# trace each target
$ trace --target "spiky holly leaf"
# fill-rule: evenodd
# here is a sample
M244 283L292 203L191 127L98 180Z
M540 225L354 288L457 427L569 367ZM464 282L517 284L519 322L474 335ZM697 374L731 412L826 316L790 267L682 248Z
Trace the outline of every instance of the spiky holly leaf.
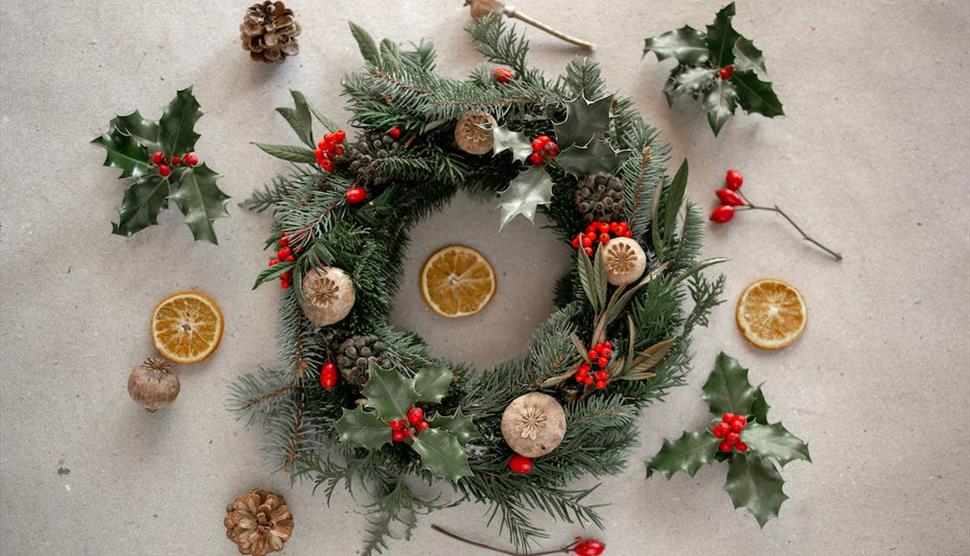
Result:
M559 123L554 123L556 138L561 151L572 145L587 146L593 138L600 137L609 129L613 95L609 95L593 101L588 100L582 95L571 101L566 103L566 117L564 121Z
M675 440L665 439L661 449L647 464L647 478L651 477L654 472L659 472L669 478L677 472L685 472L692 477L704 465L712 462L717 451L720 440L707 431L685 431L681 437Z
M562 170L568 174L579 177L594 175L600 173L612 173L616 171L630 151L616 151L607 139L597 138L582 146L578 145L571 145L560 152L555 161Z
M167 201L170 185L169 179L154 174L143 176L131 184L124 194L122 205L119 211L119 220L118 224L112 223L112 233L128 237L146 227L157 224L157 215L168 206Z
M120 178L130 177L137 178L148 172L150 151L155 151L158 132L158 128L156 124L143 118L137 110L126 116L117 116L111 120L108 132L94 139L92 143L103 147L106 151L106 158L103 165L118 168L122 171Z
M159 122L158 144L167 157L179 155L192 151L200 135L194 132L193 127L202 114L199 104L192 93L192 86L177 92L176 96L164 110Z
M177 204L184 216L184 220L192 232L195 240L206 240L214 244L219 244L212 224L214 220L228 215L226 207L230 198L220 190L216 184L218 175L204 164L198 166L184 169L177 173L178 179L178 188L169 196Z
M741 432L741 438L749 447L752 452L763 458L774 458L782 467L791 461L799 459L811 462L808 446L800 439L789 432L780 422L769 425L762 424L755 422L747 425Z
M431 472L434 476L448 480L455 481L464 476L469 476L473 474L467 463L467 453L464 447L455 435L446 431L432 428L424 431L414 437L411 446L420 456L422 468Z
M532 223L538 206L551 203L553 182L546 171L540 166L535 166L518 174L510 183L509 187L500 194L501 217L500 230L517 215L523 215Z
M681 28L658 36L645 39L645 44L643 52L644 57L648 52L653 52L659 61L674 57L679 63L692 66L704 63L709 57L708 47L703 33L689 26L685 26Z
M716 79L713 85L704 97L704 105L707 112L709 124L716 137L724 124L734 113L738 103L738 94L736 89L731 80L726 80Z
M388 424L381 420L375 412L367 411L362 407L357 406L354 410L343 409L342 417L335 423L335 429L338 435L338 439L342 442L372 450L380 449L383 445L392 442L392 431Z
M683 93L690 93L693 97L697 98L717 77L715 70L703 67L686 68L673 74L672 75L672 88L668 95L668 102L677 96Z
M530 140L523 133L512 131L503 126L496 126L492 128L493 144L493 156L508 150L512 153L513 160L524 162L533 152Z
M384 370L372 361L369 366L369 380L361 391L367 400L366 406L377 410L380 417L389 421L406 417L408 409L419 399L412 380L403 376L394 369Z
M734 29L731 21L735 13L735 5L733 1L717 13L713 24L706 27L707 31L706 41L708 48L711 62L715 68L722 68L732 64L734 60L734 44L740 36Z
M752 69L747 71L735 71L730 78L730 82L734 83L737 91L738 101L743 109L748 112L759 113L769 118L784 115L783 107L773 90L770 82L762 81Z
M737 360L721 351L717 358L714 369L703 387L703 393L702 397L708 404L712 413L718 416L728 412L740 415L751 415L752 408L756 390L748 381L748 369L741 366Z
M474 424L471 416L462 414L461 408L458 408L453 415L449 416L438 414L430 422L430 426L435 429L446 431L454 435L462 445L468 444L466 443L481 436L479 430Z
M777 470L770 462L749 454L737 454L730 459L728 475L724 488L728 493L735 508L745 507L753 514L762 528L770 519L777 517L781 504L788 498L783 491L784 482Z
M770 406L768 404L766 400L761 385L755 391L750 414L754 416L756 422L767 425L768 424L767 415Z
M739 37L736 41L733 48L734 63L735 69L739 71L756 70L763 72L767 72L765 64L763 52L755 46L752 41L744 37Z
M452 371L445 367L441 366L423 369L417 373L414 379L414 388L418 397L416 401L422 403L439 403L447 394L454 377Z

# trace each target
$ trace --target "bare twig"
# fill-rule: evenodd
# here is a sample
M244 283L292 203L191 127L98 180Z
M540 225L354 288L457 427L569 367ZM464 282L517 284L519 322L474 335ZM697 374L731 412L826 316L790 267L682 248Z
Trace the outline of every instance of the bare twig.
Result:
M807 234L792 218L776 205L771 207L755 205L739 190L736 191L747 204L736 209L739 210L763 210L778 213L790 223L800 234L805 240L815 245L829 254L838 261L842 261L843 258L841 254L827 247Z
M569 35L547 25L527 15L520 12L514 7L506 5L499 0L465 0L465 6L471 6L472 17L478 19L488 13L499 13L511 18L517 19L527 24L535 27L566 42L582 48L592 50L596 48L594 44Z

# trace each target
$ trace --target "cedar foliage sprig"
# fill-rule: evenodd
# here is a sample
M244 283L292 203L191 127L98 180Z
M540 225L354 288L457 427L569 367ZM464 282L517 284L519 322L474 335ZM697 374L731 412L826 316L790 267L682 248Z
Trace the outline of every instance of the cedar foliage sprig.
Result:
M343 79L353 124L367 132L399 127L405 147L379 163L390 184L365 204L351 208L343 198L353 179L341 166L328 174L312 163L312 152L302 147L259 145L264 152L294 163L292 168L242 204L253 211L272 211L273 225L268 247L285 231L298 256L292 265L294 289L284 290L277 331L278 366L244 376L233 388L230 406L250 424L266 428L265 452L295 481L308 480L329 499L337 487L347 488L368 509L369 525L363 555L383 552L391 536L409 537L419 515L446 503L420 497L406 483L436 480L406 443L388 443L373 451L338 441L336 425L361 396L359 388L341 381L330 391L315 386L334 341L358 334L376 335L385 343L393 371L409 378L432 366L454 374L446 395L427 411L442 416L471 415L478 437L467 442L463 455L472 474L450 482L458 496L453 500L484 503L489 524L495 522L517 549L524 550L547 536L530 515L534 510L566 522L603 527L597 503L589 501L596 488L574 489L568 483L581 477L615 475L628 465L628 449L636 442L639 411L683 383L690 363L690 334L720 301L724 279L708 280L698 262L703 219L690 203L684 212L684 188L665 174L670 147L656 140L657 131L641 118L628 98L614 97L606 140L626 155L618 172L631 202L628 221L656 268L668 268L634 295L604 331L624 353L628 335L633 337L635 351L677 337L649 380L617 380L606 392L583 395L569 385L552 388L542 385L579 361L570 335L590 337L595 319L576 268L561 280L556 292L557 309L536 332L529 351L482 372L429 356L420 337L391 327L387 314L400 277L409 230L444 204L460 189L485 198L504 190L524 166L503 153L493 158L465 155L451 146L456 118L467 109L485 110L506 126L529 137L552 132L553 124L566 118L566 104L581 96L600 100L608 91L595 61L576 59L554 81L526 65L527 40L499 17L487 17L467 28L488 61L514 67L518 78L500 87L477 69L464 81L435 73L435 49L425 41L404 49L388 39L377 42L358 26L350 25L365 62L362 70ZM560 447L543 458L527 478L511 473L506 464L512 453L499 433L502 411L517 396L540 389L558 397L566 409L567 433ZM341 322L322 328L313 326L298 307L300 276L320 263L337 265L353 276L357 297L353 312ZM574 237L579 220L573 201L578 179L550 164L547 169L554 182L553 203L543 209L563 239ZM294 107L279 110L302 142L312 147L314 119L333 132L335 126L294 91ZM654 227L661 227L663 245L654 245ZM260 275L258 282L273 278L272 270ZM631 322L637 334L627 335Z

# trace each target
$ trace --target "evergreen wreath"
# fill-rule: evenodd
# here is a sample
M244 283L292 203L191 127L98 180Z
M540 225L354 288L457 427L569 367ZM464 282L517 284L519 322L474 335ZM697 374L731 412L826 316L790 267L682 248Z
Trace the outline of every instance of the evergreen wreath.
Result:
M608 95L596 62L576 58L555 81L526 65L528 40L499 17L487 17L467 27L485 60L464 81L435 73L435 48L425 41L404 50L387 38L378 44L358 26L350 26L365 61L364 70L344 77L344 90L359 137L350 139L295 91L293 108L278 109L306 146L260 145L263 151L295 164L242 205L257 212L272 208L274 229L265 246L278 249L271 266L260 274L255 285L279 278L283 287L277 336L279 366L244 375L232 389L233 410L266 429L266 451L293 480L311 480L329 499L339 485L366 499L369 525L362 554L382 553L390 537L409 537L419 515L447 505L413 487L443 478L465 500L483 503L516 548L524 550L547 536L528 514L535 509L563 521L604 526L587 489L571 489L568 484L582 477L615 475L626 467L629 447L636 443L638 412L683 382L689 366L691 333L720 301L724 277L710 280L701 271L722 259L699 260L704 217L694 204L684 201L688 173L686 160L671 179L665 171L670 147L657 141L657 131L642 119L629 99ZM400 279L409 230L450 200L459 189L486 199L501 194L504 220L543 209L562 238L577 247L577 265L559 281L554 293L557 309L536 332L529 351L483 372L429 355L421 337L392 327L388 315ZM502 424L506 407L526 394L563 408L565 430L558 447L534 460L514 453L503 439ZM632 266L612 267L604 254L608 241L625 240L625 256L642 255L646 271L615 286L617 273ZM622 192L621 212L603 217L613 200L594 199L598 185ZM322 141L314 142L313 117L329 130ZM456 123L476 138L471 147L455 134ZM468 154L483 143L492 144L489 154ZM583 220L589 210L598 210L596 221ZM333 302L323 313L316 301Z

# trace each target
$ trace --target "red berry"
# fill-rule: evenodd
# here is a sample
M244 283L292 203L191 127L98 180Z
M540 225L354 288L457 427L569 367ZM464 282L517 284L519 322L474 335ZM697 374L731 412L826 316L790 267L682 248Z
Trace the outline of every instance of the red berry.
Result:
M598 350L594 349L588 352L587 355L591 361L595 361L598 357L599 355Z
M736 449L740 452L745 452L748 450L748 446L745 442L739 441L736 445Z
M729 222L734 216L735 211L734 207L727 205L720 205L712 212L710 218L713 222L721 224Z
M402 435L406 438L411 437L412 435L412 430L406 426L401 429Z
M388 132L388 136L389 135L395 140L400 138L402 132L400 128L395 126L396 127L392 127Z
M396 429L398 430L393 430L392 434L392 438L394 442L400 442L404 440L407 436L404 429Z
M713 435L718 438L724 438L728 432L722 427L723 423L719 423L713 427L712 432Z
M736 417L736 415L732 413L728 412L729 413L724 413L722 417L722 422L727 423L729 423L733 421Z
M730 206L741 206L745 204L742 198L733 190L727 188L723 188L715 192L722 204Z
M722 440L719 445L719 450L724 453L728 453L732 450L733 444L730 440Z
M632 231L628 230L627 230L621 235L624 237L628 238L632 238Z
M744 427L744 425L740 420L736 420L731 423L730 427L733 432L740 433Z
M287 259L288 257L292 256L292 250L288 247L284 247L277 252L277 258L283 260Z
M591 247L586 247L584 250L587 256L591 256L593 255L593 251Z
M740 421L742 425L746 425L748 421L747 422L747 417L743 415L739 415L736 417L736 421Z
M597 365L602 368L606 368L609 363L608 359L604 357L600 357L597 361Z
M508 464L509 469L514 473L525 474L530 473L533 468L533 462L530 458L520 455L514 455L509 459Z
M417 433L419 433L431 427L427 421L421 421L415 425L415 427L417 431Z
M589 376L586 376L583 381L587 386L593 384L594 380L593 377Z
M601 355L607 359L611 359L613 353L611 349L604 348L601 352Z
M545 161L541 154L537 152L533 152L529 158L530 163L537 166L542 165Z
M587 374L583 373L577 372L577 373L574 378L575 378L575 381L579 383L583 383L585 381L586 375Z
M559 154L559 145L551 141L543 146L542 151L545 156L549 158L553 158Z
M595 344L594 349L595 351L600 352L601 352L604 348L605 350L606 344L602 342L600 343Z
M599 370L595 375L595 379L599 381L604 381L608 379L609 378L609 374L604 370Z
M531 147L534 153L538 153L542 151L544 144L539 138L536 138L531 141Z
M339 130L334 133L334 137L337 143L342 143L345 141L346 135L344 131L343 130ZM399 134L399 129L398 132Z
M200 161L195 153L188 153L183 156L182 160L185 165L191 167L196 165Z
M151 156L151 162L157 165L162 163L165 159L164 153L161 151L154 151Z
M729 432L727 435L726 439L732 443L732 444L736 444L740 439L740 435L738 433L734 432Z
M728 80L733 73L735 69L733 65L730 65L720 69L719 75L722 80Z
M583 237L582 242L581 242L583 246L587 248L592 246L593 240L591 239L587 236L588 237Z
M599 235L599 239L602 244L606 244L610 241L611 237L609 233L602 233Z
M352 205L358 205L364 202L367 196L367 192L364 188L357 186L348 189L345 193L345 197L347 202Z
M601 380L597 380L595 383L595 387L600 390L605 389L607 384L605 381Z
M397 420L393 420L388 423L390 427L394 430L400 430L404 428L405 426L405 422L402 418Z
M551 137L547 135L539 135L532 141L534 146L538 141L539 148L534 148L535 151L540 151L544 146L552 141Z
M593 540L583 540L573 548L572 551L579 556L600 556L604 553L605 545L599 541Z
M498 67L493 70L493 76L496 81L503 84L507 83L511 81L513 77L513 72L509 68L503 67Z
M608 233L610 228L609 223L604 222L600 222L598 225L598 229L600 233Z
M171 161L172 166L176 166L180 164L181 162L181 157L177 156L174 156Z
M281 281L280 285L282 289L288 289L291 287L291 283L289 281L281 280Z
M628 231L628 225L624 222L618 222L616 232L618 235L622 235Z
M407 415L407 419L410 424L415 425L423 421L424 417L424 413L422 409L418 407L411 407L408 411Z
M585 230L586 233L595 232L598 230L598 221L594 221L594 222L588 225Z
M590 365L586 363L582 363L579 367L579 371L582 372L588 372L592 369Z
M337 384L337 367L331 362L327 362L322 366L319 379L322 388L326 390L330 390Z
M573 249L579 249L580 240L577 236L577 238L573 238L571 242L571 245Z
M271 259L267 265L271 267L279 263L278 259Z
M604 341L603 344L602 344L605 349L609 349L612 350L613 346L612 342L610 341Z
M726 187L730 189L735 190L739 189L743 184L743 177L741 173L737 170L729 169L726 174L725 183Z
M162 164L158 166L158 171L160 176L165 177L169 176L171 174L171 170L170 167L164 164Z
M295 257L292 255L288 256L287 256L285 260L287 262L293 262L295 261Z

